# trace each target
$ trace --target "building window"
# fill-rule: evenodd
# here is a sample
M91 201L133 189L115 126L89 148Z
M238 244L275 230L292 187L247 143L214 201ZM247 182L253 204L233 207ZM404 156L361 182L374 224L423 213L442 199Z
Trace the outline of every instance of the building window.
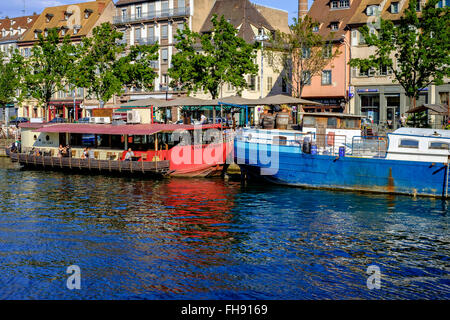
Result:
M311 75L310 71L302 71L302 83L305 85L311 85Z
M339 28L339 22L333 22L331 23L330 24L330 29L333 31L337 31Z
M421 11L421 0L418 0L416 6L416 11L419 12Z
M340 8L349 8L350 6L350 0L340 0Z
M337 8L339 8L339 1L332 1L331 3L331 7L332 9Z
M312 31L314 32L318 32L319 31L319 27L320 26L317 25L313 26Z
M88 19L93 11L91 9L87 9L84 11L84 15L85 19Z
M137 18L141 18L142 16L142 8L143 7L140 6L136 7L136 16Z
M288 92L287 91L287 84L286 79L283 78L281 84L283 94L284 93Z
M302 58L305 59L309 59L311 56L311 49L309 48L303 48L302 51Z
M167 25L162 25L161 28L161 38L164 39L168 39L168 25L166 24Z
M161 10L163 14L168 15L169 13L169 1L161 1Z
M268 77L267 80L267 90L269 93L272 89L273 85L273 81L272 77Z
M126 19L127 15L127 9L123 9L121 10L122 14L122 18L123 20Z
M328 44L326 44L323 48L322 52L323 56L323 57L328 58L330 58L332 55L332 45Z
M373 5L366 7L366 12L367 16L374 16L378 10L378 6L374 5Z
M162 62L166 64L168 63L168 50L167 48L163 48L161 51L161 54Z
M395 2L391 3L391 13L394 14L398 14L399 12L399 4L398 2Z
M447 6L448 7L450 7L450 0L440 0L437 5L438 8L443 8Z
M250 76L249 77L249 82L248 86L251 91L255 91L256 89L256 76L252 76L254 75Z
M135 31L135 39L137 40L141 39L141 28L136 28Z
M162 84L163 84L167 85L169 81L169 79L167 74L163 74L162 77Z
M331 70L324 70L322 73L322 85L331 85L332 75Z

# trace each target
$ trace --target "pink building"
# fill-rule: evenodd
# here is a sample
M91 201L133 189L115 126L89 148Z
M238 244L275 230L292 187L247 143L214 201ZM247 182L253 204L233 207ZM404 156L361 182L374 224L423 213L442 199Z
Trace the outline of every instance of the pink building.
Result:
M321 75L314 76L309 83L303 89L302 98L322 103L321 107L305 107L305 111L316 111L345 112L349 112L349 96L353 93L349 92L351 77L350 67L347 65L351 57L350 36L350 32L346 27L362 0L315 0L307 15L320 24L314 32L326 37L333 33L333 53L336 48L340 51L340 55L334 59L329 65L324 68ZM306 0L298 0L301 2Z

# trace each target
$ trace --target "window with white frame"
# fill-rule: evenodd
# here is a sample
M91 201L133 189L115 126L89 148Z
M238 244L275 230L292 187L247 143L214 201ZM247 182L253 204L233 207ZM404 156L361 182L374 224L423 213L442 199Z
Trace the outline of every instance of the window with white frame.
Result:
M165 24L161 26L161 39L168 39L168 26L169 25Z
M142 8L141 6L137 6L136 9L136 16L137 18L141 18L142 16Z
M322 73L322 82L321 80L322 85L331 85L332 81L332 75L331 70L323 70Z
M161 49L161 55L162 63L163 63L167 64L168 62L168 48L165 48Z
M337 31L339 28L339 22L331 22L330 25L330 29L333 31Z
M398 14L399 12L399 3L397 2L392 2L391 5L390 10L392 14Z

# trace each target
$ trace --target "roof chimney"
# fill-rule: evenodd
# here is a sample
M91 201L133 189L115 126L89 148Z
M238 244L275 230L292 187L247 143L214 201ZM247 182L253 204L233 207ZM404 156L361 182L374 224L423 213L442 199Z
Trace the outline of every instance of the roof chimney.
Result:
M298 17L299 19L303 19L307 14L308 12L308 0L299 0L298 5Z

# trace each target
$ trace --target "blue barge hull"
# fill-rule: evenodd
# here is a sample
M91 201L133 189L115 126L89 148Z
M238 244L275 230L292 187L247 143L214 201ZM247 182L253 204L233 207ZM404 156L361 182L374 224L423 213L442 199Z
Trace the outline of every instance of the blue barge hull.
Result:
M314 155L302 153L301 148L296 146L278 146L276 152L272 145L235 141L235 160L242 170L250 175L262 178L273 183L301 187L335 189L354 190L374 192L441 197L447 196L447 164L443 163L390 160L382 158L364 158L347 156L341 157L326 155ZM261 161L258 155L261 149L276 160L268 164L265 160Z

